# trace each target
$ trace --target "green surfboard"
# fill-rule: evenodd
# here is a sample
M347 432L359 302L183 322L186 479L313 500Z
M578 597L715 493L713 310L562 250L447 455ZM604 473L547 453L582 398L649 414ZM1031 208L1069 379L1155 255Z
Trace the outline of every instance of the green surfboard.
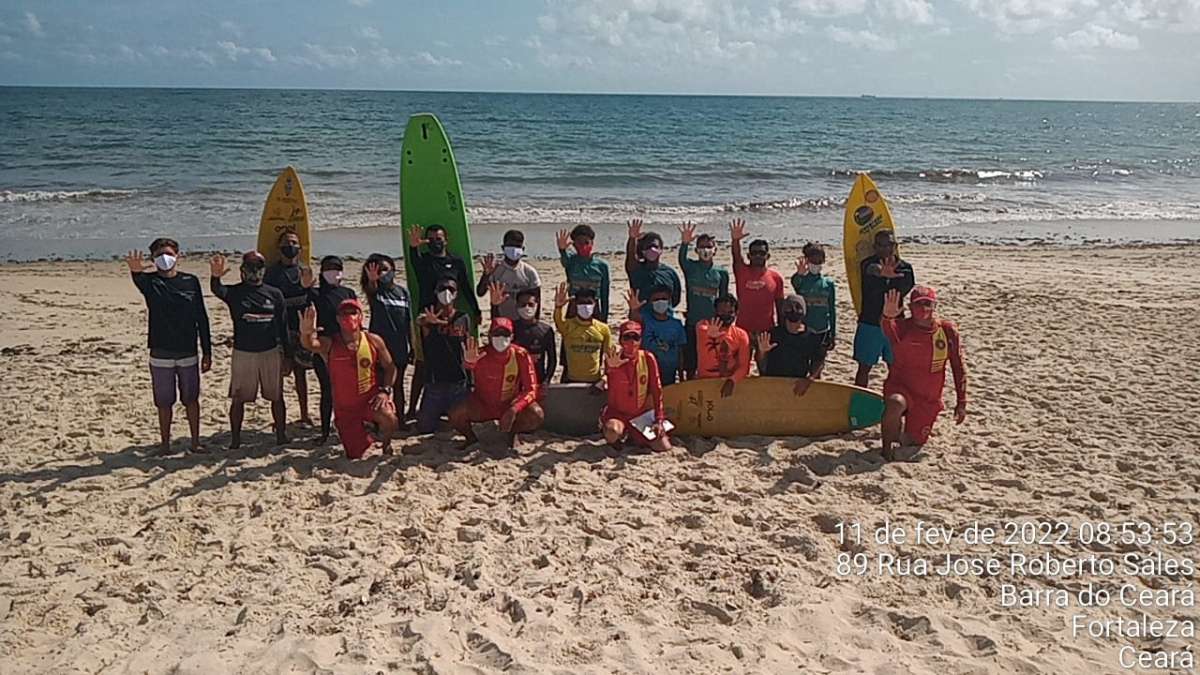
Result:
M456 164L449 140L440 121L433 114L423 113L411 117L405 130L401 153L400 194L402 237L407 285L414 307L414 334L413 347L417 357L421 357L421 341L416 332L415 318L418 314L421 291L414 266L408 255L408 233L415 224L423 227L436 223L446 227L450 252L464 259L470 279L475 279L474 261L465 205ZM471 314L466 294L475 292L473 288L460 289L457 304L461 311ZM421 253L427 252L422 245Z

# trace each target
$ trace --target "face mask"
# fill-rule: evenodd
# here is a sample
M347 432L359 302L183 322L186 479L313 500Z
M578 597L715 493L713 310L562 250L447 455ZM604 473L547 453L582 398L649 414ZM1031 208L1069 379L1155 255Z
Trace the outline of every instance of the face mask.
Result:
M812 275L820 275L822 271L823 264L818 264L810 263L808 269L808 273Z
M164 253L154 257L154 263L157 268L158 269L165 272L174 268L178 257Z
M537 306L520 306L517 310L519 316L525 320L532 320L537 314Z
M491 339L491 345L496 352L503 352L507 350L511 344L512 338L508 336L493 336Z
M661 314L665 314L670 308L670 302L667 300L656 300L651 303L652 310L656 313Z
M337 320L343 332L350 333L361 331L362 319L361 314L352 314L338 315Z
M389 287L393 285L395 280L395 270L390 270L380 276L380 283L384 286Z
M577 306L577 314L580 319L587 320L591 319L594 313L595 305L591 304L582 304Z
M721 326L726 327L726 328L732 326L736 318L732 315L718 315L718 320Z
M594 244L588 243L589 244L577 245L575 247L578 254L583 257L590 257L593 252Z
M928 303L911 303L910 307L913 318L924 320L931 318L933 314L933 306Z
M659 258L662 250L656 247L652 247L643 251L643 257L648 261L652 262L656 262Z
M437 292L437 298L442 305L449 305L453 303L456 297L456 292L448 289Z
M697 251L699 258L703 261L711 261L715 256L715 248L711 247L704 247L702 248L698 248Z
M523 255L523 248L515 246L503 246L503 252L506 259L514 262L520 260Z
M441 254L445 250L446 244L444 241L438 240L430 240L427 245L430 252L434 254Z
M327 284L334 286L339 286L343 278L343 272L340 270L327 270L322 272L322 277Z
M247 283L253 285L257 285L262 283L265 275L265 268L261 266L255 266L241 265L241 272L242 280Z
M797 323L802 322L805 318L805 314L801 312L795 311L785 311L783 314L783 318L790 322Z
M288 244L280 247L280 252L283 257L289 259L294 258L300 254L301 250L300 246Z

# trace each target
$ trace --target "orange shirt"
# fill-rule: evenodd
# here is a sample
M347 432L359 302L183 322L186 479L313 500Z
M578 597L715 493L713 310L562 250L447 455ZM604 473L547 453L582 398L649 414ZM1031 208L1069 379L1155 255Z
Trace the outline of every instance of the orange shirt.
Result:
M701 379L720 378L733 378L736 382L748 376L750 368L750 335L742 328L736 325L724 330L715 338L709 336L710 320L703 320L696 325L696 337L698 364L697 377Z

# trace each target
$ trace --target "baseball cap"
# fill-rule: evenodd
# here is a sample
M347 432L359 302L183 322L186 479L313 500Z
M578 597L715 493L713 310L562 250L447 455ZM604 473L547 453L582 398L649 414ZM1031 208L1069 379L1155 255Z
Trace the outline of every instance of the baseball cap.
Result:
M357 299L349 298L339 303L337 310L340 313L350 310L354 310L358 312L362 312L362 305Z
M490 326L489 333L498 329L507 330L511 335L514 330L512 321L505 317L498 317L492 319Z
M925 286L915 286L912 291L909 298L910 304L922 302L929 303L937 303L937 291L931 287Z

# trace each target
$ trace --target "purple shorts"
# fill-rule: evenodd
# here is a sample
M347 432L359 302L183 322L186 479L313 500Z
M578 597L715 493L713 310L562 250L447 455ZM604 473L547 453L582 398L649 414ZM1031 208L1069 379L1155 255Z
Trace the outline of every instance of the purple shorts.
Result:
M178 388L178 400L185 405L197 401L200 393L200 372L198 355L180 359L150 358L150 368L153 386L153 395L155 406L159 408L170 408L176 403L176 392Z

